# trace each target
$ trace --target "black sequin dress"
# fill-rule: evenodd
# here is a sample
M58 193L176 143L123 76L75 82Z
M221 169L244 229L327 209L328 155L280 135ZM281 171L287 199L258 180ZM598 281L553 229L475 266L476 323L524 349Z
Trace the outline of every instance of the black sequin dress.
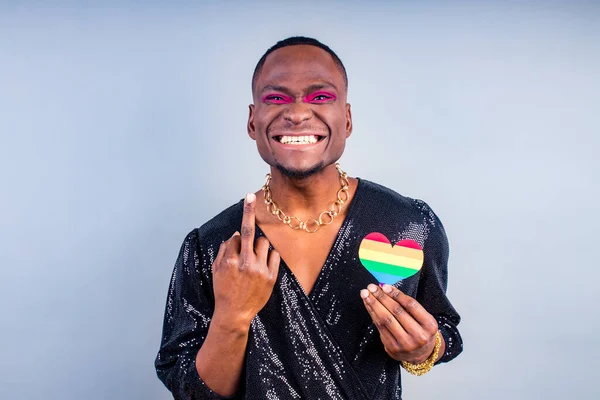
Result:
M380 185L359 178L357 190L332 248L311 292L307 295L291 271L282 259L274 290L267 304L252 321L246 352L244 375L238 396L229 398L259 399L401 399L401 365L386 354L376 330L358 292L369 284L378 282L362 265L357 254L362 239L371 232L382 232L393 243L403 239L411 239L420 244L424 252L423 268L416 274L393 285L418 300L437 320L446 344L446 350L439 362L447 362L462 352L462 340L456 327L461 319L446 296L448 244L442 224L426 203L402 196ZM221 242L228 239L241 225L243 201L239 201L186 237L175 265L168 293L161 346L155 364L158 376L177 399L226 399L210 390L198 376L195 366L195 357L207 334L214 306L211 276L211 267ZM256 236L264 234L257 227Z

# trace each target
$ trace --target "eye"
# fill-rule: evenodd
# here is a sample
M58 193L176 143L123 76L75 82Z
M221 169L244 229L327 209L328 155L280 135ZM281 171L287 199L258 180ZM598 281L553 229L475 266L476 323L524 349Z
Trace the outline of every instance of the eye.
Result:
M292 101L292 97L281 94L270 94L263 97L263 103L272 104L284 104L291 103Z
M310 95L305 98L306 103L307 102L316 103L323 103L332 101L336 99L336 97L334 94L326 92L318 92Z

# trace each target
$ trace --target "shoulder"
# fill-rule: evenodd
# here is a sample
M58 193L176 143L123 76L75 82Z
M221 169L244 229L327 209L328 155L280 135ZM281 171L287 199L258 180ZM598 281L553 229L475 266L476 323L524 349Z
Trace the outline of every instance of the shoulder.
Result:
M193 231L201 244L212 245L216 243L220 244L223 241L230 237L240 227L243 213L243 202L239 201L226 209Z
M363 179L360 179L364 192L364 198L375 206L382 209L393 209L401 212L408 216L419 217L423 217L431 224L435 225L439 220L436 215L426 202L420 199L402 195L394 190L377 183Z
M449 249L448 241L444 227L440 219L428 204L423 200L402 195L391 189L373 182L362 180L364 190L365 207L377 207L379 218L395 221L395 226L390 230L402 232L399 238L410 238L417 241L423 248L427 247L434 250L427 253L447 257Z
M226 209L211 219L201 226L192 230L186 236L180 250L179 259L186 265L194 265L193 270L199 272L200 270L207 274L218 252L219 247L221 243L231 237L236 230L238 230L241 223L242 213L242 203L241 201ZM187 273L191 272L188 267Z

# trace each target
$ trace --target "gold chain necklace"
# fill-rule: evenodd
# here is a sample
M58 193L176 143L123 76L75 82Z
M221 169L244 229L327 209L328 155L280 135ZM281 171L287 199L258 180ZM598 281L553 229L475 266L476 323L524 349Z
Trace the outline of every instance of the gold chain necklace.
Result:
M286 215L278 206L276 202L272 199L271 190L269 185L272 177L270 173L266 175L266 181L262 188L266 205L269 212L275 216L286 225L295 230L302 229L309 233L314 233L323 225L327 225L331 224L336 216L339 215L345 202L349 199L348 188L349 190L349 183L346 172L342 171L339 163L336 163L336 168L339 174L341 186L337 193L337 199L328 210L322 211L317 219L310 218L305 221L301 221L298 217Z

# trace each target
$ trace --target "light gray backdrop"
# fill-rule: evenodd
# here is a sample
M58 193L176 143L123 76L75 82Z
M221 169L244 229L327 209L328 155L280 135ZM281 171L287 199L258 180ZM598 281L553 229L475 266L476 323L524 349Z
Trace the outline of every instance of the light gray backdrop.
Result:
M279 39L296 34L312 35L333 47L348 68L355 127L341 164L352 175L380 182L406 195L425 199L442 218L451 242L449 295L463 318L464 354L422 378L404 377L405 399L598 399L599 315L597 306L599 194L600 8L593 2L312 2L211 2L128 3L94 2L1 3L0 10L0 289L1 317L0 394L1 399L169 399L169 394L155 377L153 362L159 344L165 298L173 264L185 234L260 185L267 170L245 132L251 73L260 55Z

